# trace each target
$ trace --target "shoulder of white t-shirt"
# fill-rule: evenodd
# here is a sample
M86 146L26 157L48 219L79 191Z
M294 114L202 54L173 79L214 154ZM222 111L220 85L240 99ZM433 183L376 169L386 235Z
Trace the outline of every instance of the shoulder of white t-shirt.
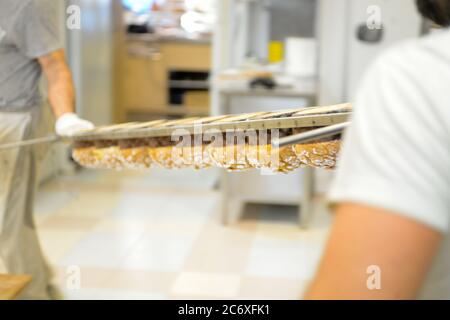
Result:
M418 38L404 40L390 47L377 57L374 65L388 67L397 67L401 65L409 69L417 69L419 61L421 63L429 60L433 63L436 63L436 55L429 52L437 53L450 59L450 29L444 29L442 30L438 30L428 35Z

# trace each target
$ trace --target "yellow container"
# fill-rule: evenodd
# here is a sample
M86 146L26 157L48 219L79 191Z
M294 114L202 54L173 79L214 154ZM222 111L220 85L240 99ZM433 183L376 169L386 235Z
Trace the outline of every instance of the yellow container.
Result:
M283 42L277 41L273 41L269 43L269 62L272 63L278 63L284 60L284 46Z

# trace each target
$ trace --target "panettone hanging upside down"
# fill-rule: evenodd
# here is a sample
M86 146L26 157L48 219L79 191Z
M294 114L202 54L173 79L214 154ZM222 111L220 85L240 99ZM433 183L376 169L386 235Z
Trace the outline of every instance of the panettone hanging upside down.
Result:
M272 145L272 140L346 121L351 111L350 105L340 105L338 106L310 108L269 113L265 112L235 116L226 116L207 118L195 118L171 121L154 121L147 123L133 123L100 128L77 137L74 145L73 158L82 166L98 169L146 169L157 166L169 169L186 168L204 169L210 167L220 167L232 172L253 169L266 169L281 173L288 173L298 168L309 166L317 168L330 169L335 168L340 148L340 135L307 143L277 148Z

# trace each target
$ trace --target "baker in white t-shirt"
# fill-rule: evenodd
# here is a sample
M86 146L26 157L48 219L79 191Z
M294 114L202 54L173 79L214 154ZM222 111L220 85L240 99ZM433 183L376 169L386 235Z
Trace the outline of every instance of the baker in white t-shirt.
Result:
M344 145L339 167L330 195L330 200L335 206L335 220L321 265L306 297L314 299L404 299L415 298L450 299L450 50L450 29L444 29L432 35L405 43L389 50L376 61L367 74L357 97L351 128L346 132ZM418 0L420 11L427 17L444 26L450 26L450 0Z

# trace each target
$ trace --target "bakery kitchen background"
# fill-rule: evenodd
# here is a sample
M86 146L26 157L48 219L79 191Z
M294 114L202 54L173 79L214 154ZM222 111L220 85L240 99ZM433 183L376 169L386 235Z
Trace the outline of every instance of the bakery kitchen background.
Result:
M416 0L104 0L1 0L0 5L0 71L0 101L18 91L20 96L41 92L41 106L0 106L0 166L3 170L0 191L0 239L0 252L10 252L0 259L0 299L160 299L252 300L297 299L306 295L318 272L336 216L330 206L330 191L340 173L347 128L352 125L356 97L371 64L388 49L408 40L415 41L439 30L417 10ZM370 265L362 267L363 293L384 293L384 269L370 258ZM2 15L16 5L14 16L23 20L22 40L35 52L23 52L2 27L9 29ZM12 67L4 57L16 49L17 72L4 77ZM377 286L366 290L367 270L377 270ZM376 194L368 184L357 189L368 197ZM348 249L364 241L348 241L343 247ZM20 238L24 225L33 237ZM76 285L71 281L76 270ZM422 64L410 63L421 70ZM409 124L403 118L399 125Z

